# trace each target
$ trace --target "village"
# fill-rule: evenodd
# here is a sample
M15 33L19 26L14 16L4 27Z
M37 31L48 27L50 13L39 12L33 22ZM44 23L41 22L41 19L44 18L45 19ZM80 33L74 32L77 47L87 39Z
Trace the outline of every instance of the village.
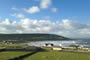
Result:
M63 47L61 44L57 45L56 45L55 41L53 44L51 41L47 42L49 41L46 42L42 41L45 43L39 42L41 43L39 47L38 43L39 45L38 41L36 44L36 41L22 41L18 40L20 41L16 40L2 40L4 41L0 41L0 56L3 56L1 57L0 58L0 59L5 60L21 60L19 59L23 60L21 59L26 60L31 60L29 59L34 58L32 60L40 59L41 60L46 59L44 60L49 60L49 58L53 60L55 59L60 60L60 59L67 60L66 56L67 58L67 56L71 58L68 58L68 60L71 60L72 57L76 57L78 59L79 58L80 59L84 58L88 60L89 60L88 56L90 55L90 46L84 46L76 44L72 44L66 47ZM34 45L32 45L32 42L34 42ZM62 54L63 57L61 57ZM83 54L84 57L82 57ZM52 58L50 57L53 56ZM7 57L8 56L10 57ZM63 58L64 57L66 58Z
M78 44L74 45L76 44L70 45L68 47L64 47L61 45L55 45L52 43L48 43L48 42L43 44L43 45L36 47L38 46L31 46L27 44L24 44L25 41L18 41L20 42L16 41L3 41L1 42L0 43L0 49L4 48L5 49L10 49L8 50L12 49L10 50L14 49L12 50L16 49L15 50L19 49L24 50L24 49L27 50L33 50L38 48L46 50L50 50L61 51L73 52L77 52L88 53L90 52L90 46L76 45Z

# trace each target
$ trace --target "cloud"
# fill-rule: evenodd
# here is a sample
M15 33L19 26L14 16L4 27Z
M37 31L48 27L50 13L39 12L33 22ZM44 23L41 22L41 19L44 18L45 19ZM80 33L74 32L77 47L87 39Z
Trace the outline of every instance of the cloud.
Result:
M0 26L1 30L0 28L0 33L52 33L60 35L67 37L76 38L90 38L90 24L81 24L77 22L73 22L72 20L66 19L62 20L62 22L56 21L57 22L53 22L50 20L34 20L27 18L23 18L25 19L21 19L21 20L17 22L18 21L11 21L8 19L3 20L5 21L0 21Z
M36 1L41 1L39 0L33 0Z
M32 7L28 9L24 8L24 11L31 14L35 13L40 12L40 11L39 7L35 6Z
M40 7L43 8L47 8L51 5L52 1L50 0L41 0Z
M18 8L13 7L10 9L14 10L18 10Z
M20 13L16 14L15 12L15 14L11 14L11 16L13 16L17 18L21 18L21 19L25 17L24 14Z
M57 12L57 8L52 8L52 10L51 8L52 12Z

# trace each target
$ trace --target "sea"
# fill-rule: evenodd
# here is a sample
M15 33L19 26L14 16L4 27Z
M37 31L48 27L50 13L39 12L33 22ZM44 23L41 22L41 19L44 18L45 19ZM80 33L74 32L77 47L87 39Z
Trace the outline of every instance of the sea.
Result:
M90 40L48 40L50 41L47 40L45 41L34 41L27 43L29 46L39 46L37 47L43 46L47 43L51 43L55 45L56 46L69 47L67 46L73 45L77 45L86 46L90 46Z

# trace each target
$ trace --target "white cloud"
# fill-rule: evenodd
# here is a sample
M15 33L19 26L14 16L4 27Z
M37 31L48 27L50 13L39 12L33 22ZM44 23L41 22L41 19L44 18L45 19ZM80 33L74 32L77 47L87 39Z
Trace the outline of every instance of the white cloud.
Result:
M58 22L53 22L49 20L34 20L26 18L23 19L17 22L16 21L12 21L12 23L9 19L5 19L5 21L0 21L0 26L1 30L0 28L0 33L53 33L61 35L68 37L77 38L90 38L90 24L81 24L77 22L73 22L72 20L65 19L61 21L63 22L60 22L56 21Z
M13 16L17 18L24 18L25 17L24 14L20 13L16 14L15 12L15 14L11 14L11 16Z
M52 1L50 0L41 0L40 7L43 8L47 8L51 5Z
M33 8L25 9L24 7L24 11L31 14L35 13L40 12L40 11L39 7L35 6L31 7Z
M18 10L18 8L13 7L10 9L14 10Z
M36 1L41 1L39 0L33 0Z
M51 8L52 12L57 12L57 8L52 8L52 10Z

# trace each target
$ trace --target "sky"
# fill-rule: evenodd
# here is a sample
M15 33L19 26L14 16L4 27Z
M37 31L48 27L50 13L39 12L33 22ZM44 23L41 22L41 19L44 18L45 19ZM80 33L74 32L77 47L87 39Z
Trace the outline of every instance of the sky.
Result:
M0 0L0 26L1 30L0 28L0 33L52 33L57 34L68 37L77 38L90 38L89 36L90 34L90 0Z

